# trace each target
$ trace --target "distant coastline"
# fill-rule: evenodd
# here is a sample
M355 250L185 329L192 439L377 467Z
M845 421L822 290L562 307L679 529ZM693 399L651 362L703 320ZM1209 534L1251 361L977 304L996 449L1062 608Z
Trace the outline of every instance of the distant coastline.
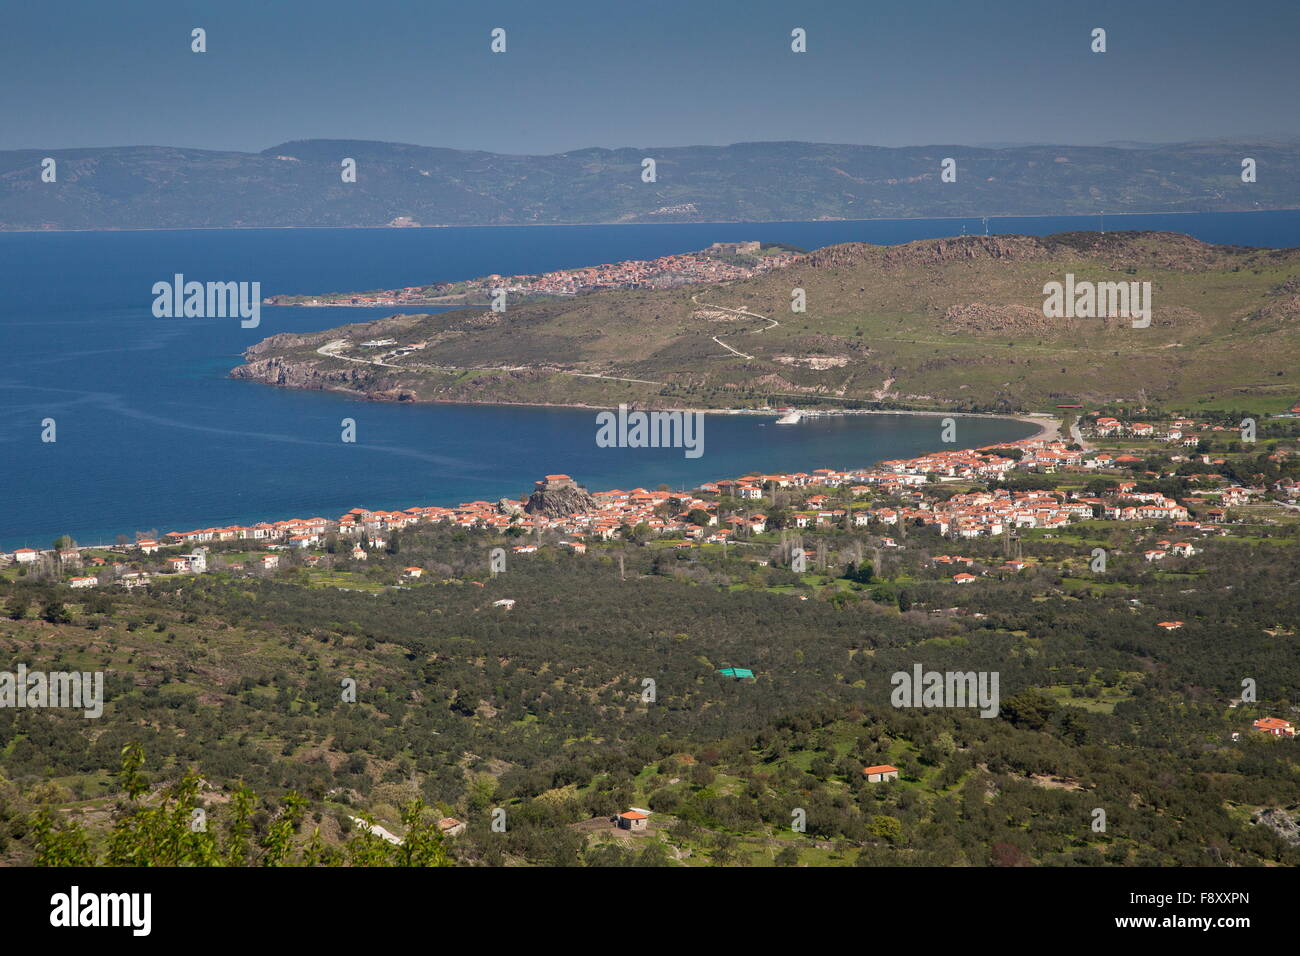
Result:
M180 227L262 228L438 228L483 225L707 224L811 221L834 222L1068 215L1186 213L1193 202L1205 213L1293 210L1299 203L1300 143L1286 138L1237 137L1126 148L1062 144L986 147L957 144L896 146L792 141L755 141L722 145L640 145L531 155L348 139L297 139L255 152L152 145L0 150L5 170L38 169L45 158L57 162L59 177L37 190L15 175L0 179L4 231ZM942 150L979 175L964 177L960 190L934 190ZM1255 158L1268 171L1243 192L1226 182L1239 172L1242 156ZM360 158L359 178L345 179L339 173L343 157ZM643 160L659 163L658 177L641 180ZM118 185L124 180L139 187L125 194Z
M0 235L39 234L187 232L327 231L369 230L378 231L405 231L462 229L574 228L708 226L749 226L803 224L873 224L897 222L977 222L987 218L990 224L998 220L1096 219L1103 214L1108 220L1135 216L1176 216L1245 215L1279 213L1300 213L1300 205L1264 208L1181 210L1151 210L1087 213L1068 212L1027 214L996 212L981 216L897 216L870 218L823 217L811 219L688 219L659 222L621 221L537 223L439 223L399 226L389 225L293 225L287 226L253 225L158 227L14 228L0 226ZM998 235L1012 235L1017 233L990 233Z

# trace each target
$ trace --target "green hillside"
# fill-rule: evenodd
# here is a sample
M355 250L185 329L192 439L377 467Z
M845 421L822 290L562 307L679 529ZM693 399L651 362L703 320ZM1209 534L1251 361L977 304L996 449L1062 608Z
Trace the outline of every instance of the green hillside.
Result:
M1300 251L1212 246L1179 234L1144 232L950 238L890 246L847 244L814 251L791 266L745 281L667 290L620 290L508 307L504 314L476 308L429 316L402 316L305 335L274 335L248 351L235 376L289 387L330 388L393 400L615 404L626 401L666 405L857 404L992 411L1034 409L1069 402L1142 402L1288 408L1300 387ZM1151 283L1152 321L1146 329L1119 318L1044 318L1044 284L1064 281L1069 273L1079 281ZM805 290L806 313L791 312L793 289ZM392 339L391 347L363 347L361 343Z
M293 561L263 578L234 571L156 581L142 592L83 594L5 574L0 649L12 667L106 672L105 709L94 721L67 710L0 709L0 862L25 863L44 851L65 862L113 852L109 826L125 827L192 769L197 779L178 796L179 820L206 805L214 833L238 820L242 786L257 793L246 814L250 861L355 862L356 816L409 836L414 801L469 824L466 833L443 842L458 864L718 864L739 863L991 865L1025 864L1297 865L1300 851L1252 815L1293 805L1298 781L1294 743L1249 733L1252 718L1292 712L1297 681L1297 527L1255 523L1247 540L1208 541L1182 576L1161 576L1139 558L1143 540L1160 529L1115 529L1109 574L1070 587L1068 570L1091 545L1032 534L1022 541L1028 572L987 574L972 590L953 585L928 557L955 544L916 528L867 585L841 576L855 538L826 531L827 568L803 577L755 561L779 546L773 534L723 552L617 543L570 555L549 543L490 579L482 555L502 538L443 527L403 532L363 565L329 552L330 570ZM989 720L963 709L894 709L890 675L919 663L930 669L1000 671L1001 714ZM42 812L83 828L83 850L32 827ZM652 810L650 830L630 836L609 822L629 805ZM1001 560L1001 545L989 540L959 546L991 568ZM1244 674L1258 677L1260 704L1231 708ZM901 771L895 783L871 784L861 768L887 762ZM116 774L127 744L144 751L135 775ZM402 567L428 567L428 579L401 585ZM1187 627L1169 634L1154 625L1176 615ZM1109 814L1105 833L1090 828L1096 807ZM496 808L510 820L504 834L490 829ZM740 681L717 673L728 666L753 670ZM792 829L796 808L805 811L806 829ZM293 827L276 826L286 801ZM339 689L354 679L355 703Z

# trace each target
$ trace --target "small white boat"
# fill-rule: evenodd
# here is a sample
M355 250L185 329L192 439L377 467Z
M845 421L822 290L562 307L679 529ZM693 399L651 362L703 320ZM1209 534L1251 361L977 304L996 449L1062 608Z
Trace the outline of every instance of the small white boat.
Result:
M779 418L775 424L783 425L798 424L802 416L800 412L796 410L790 410Z

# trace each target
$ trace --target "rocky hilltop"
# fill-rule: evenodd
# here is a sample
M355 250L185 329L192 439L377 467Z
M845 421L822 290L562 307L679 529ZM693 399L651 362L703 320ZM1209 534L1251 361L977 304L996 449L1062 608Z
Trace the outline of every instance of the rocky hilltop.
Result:
M537 483L525 506L525 511L529 514L538 514L553 518L561 518L593 511L599 508L598 502L581 486L566 476L547 476L549 477Z

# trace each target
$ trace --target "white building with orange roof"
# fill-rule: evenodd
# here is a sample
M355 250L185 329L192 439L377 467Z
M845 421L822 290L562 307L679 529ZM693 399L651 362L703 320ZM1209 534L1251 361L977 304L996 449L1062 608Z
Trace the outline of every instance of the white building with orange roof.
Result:
M1280 718L1272 717L1266 717L1255 720L1252 725L1254 730L1278 737L1290 738L1295 736L1296 732L1295 728L1290 722Z

